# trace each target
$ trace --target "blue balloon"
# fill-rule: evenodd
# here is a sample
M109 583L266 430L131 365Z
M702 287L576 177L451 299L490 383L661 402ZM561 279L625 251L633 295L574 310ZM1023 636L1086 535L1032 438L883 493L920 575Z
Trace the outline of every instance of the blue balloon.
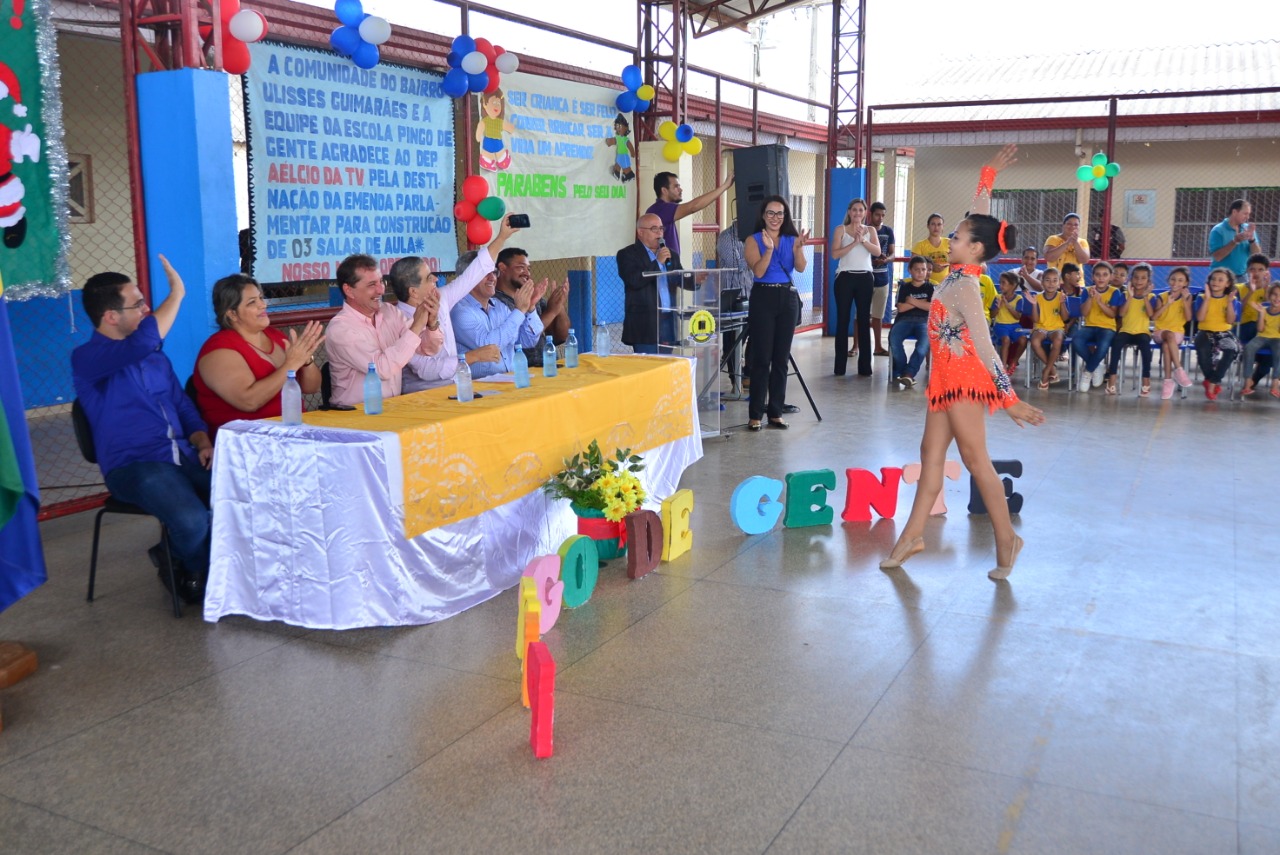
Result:
M694 136L694 130L690 125L683 123L677 127L675 136L677 141L681 143L688 143Z
M619 93L616 97L615 102L618 111L622 113L628 113L635 110L638 100L632 92L627 91Z
M454 69L460 68L460 64L463 56L455 51L451 51L447 58L447 64L449 68Z
M353 53L351 58L355 65L363 69L371 69L379 63L380 57L378 46L362 41Z
M650 101L637 98L634 112L639 113L647 112L651 105Z
M457 53L461 58L476 50L475 41L470 36L464 35L459 35L452 41L452 52Z
M442 88L446 95L452 98L457 98L465 96L469 89L469 76L459 68L453 68L446 74L442 83Z
M336 0L334 10L336 17L344 24L351 27L358 27L365 15L360 0Z
M634 65L628 65L622 70L621 77L622 82L627 89L633 92L643 85L643 79L641 69Z
M334 29L330 37L330 44L334 51L345 57L350 57L363 42L359 35L358 29L352 26L344 25Z
M471 92L480 93L484 91L489 86L489 76L487 71L476 74L469 75L469 88Z

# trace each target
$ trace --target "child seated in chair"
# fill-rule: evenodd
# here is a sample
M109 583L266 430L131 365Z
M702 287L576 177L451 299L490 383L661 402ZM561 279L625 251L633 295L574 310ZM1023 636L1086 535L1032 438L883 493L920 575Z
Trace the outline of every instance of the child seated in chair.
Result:
M1040 389L1048 389L1051 383L1058 382L1059 378L1055 366L1063 348L1067 323L1071 320L1066 304L1066 297L1060 289L1060 276L1057 268L1047 268L1041 276L1042 291L1031 297L1034 326L1030 341L1030 352L1043 361L1044 366L1039 384Z
M1240 345L1232 329L1238 317L1239 303L1233 275L1227 268L1217 267L1210 272L1207 285L1196 306L1197 333L1195 342L1206 398L1212 402L1221 394L1221 384L1235 358L1239 355Z
M1270 395L1280 399L1280 284L1271 284L1268 291L1268 303L1264 305L1256 301L1252 305L1258 316L1257 333L1247 344L1244 351L1244 364L1247 368L1255 362L1261 349L1268 348L1270 352L1269 364L1272 381ZM1252 395L1256 386L1267 374L1268 364L1265 360L1259 363L1242 389L1242 396Z
M1151 351L1150 327L1156 304L1151 294L1152 268L1145 263L1139 263L1133 268L1130 286L1124 303L1118 311L1120 327L1111 345L1109 370L1106 379L1106 394L1117 395L1117 378L1120 362L1127 347L1137 347L1142 367L1140 397L1148 397L1150 393Z
M990 313L993 320L992 335L993 344L999 347L1002 361L1006 367L1006 371L1011 377L1016 370L1019 358L1026 346L1028 331L1020 326L1020 317L1030 309L1018 289L1019 277L1016 271L1011 270L1000 273L1000 293L989 303Z
M1153 338L1160 347L1164 380L1162 384L1161 398L1167 400L1171 398L1176 384L1185 388L1191 385L1190 377L1181 364L1181 348L1187 326L1192 316L1189 267L1181 266L1172 269L1168 275L1169 291L1157 297L1153 311L1154 329Z

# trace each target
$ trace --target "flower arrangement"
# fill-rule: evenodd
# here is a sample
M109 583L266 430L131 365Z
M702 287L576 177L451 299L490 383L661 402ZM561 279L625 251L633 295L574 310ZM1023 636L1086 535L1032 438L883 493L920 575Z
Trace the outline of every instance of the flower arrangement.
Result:
M544 485L545 492L554 497L567 499L578 509L590 509L603 512L605 519L611 522L619 522L628 514L640 508L646 498L646 494L636 474L644 468L641 456L632 454L630 449L618 449L610 459L604 456L597 441L593 440L586 451L564 460L565 468Z

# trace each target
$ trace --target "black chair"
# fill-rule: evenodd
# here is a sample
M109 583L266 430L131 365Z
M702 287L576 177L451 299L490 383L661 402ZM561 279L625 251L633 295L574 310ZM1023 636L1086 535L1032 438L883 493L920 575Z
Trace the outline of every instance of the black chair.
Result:
M109 494L102 509L97 513L95 520L87 601L93 602L102 517L106 512L139 516L153 516L139 506L119 500ZM97 463L96 449L88 420L77 398L73 401L71 415L78 447L85 460L90 463ZM161 571L168 574L168 587L171 593L174 615L177 619L183 615L174 568L174 560L166 527L161 524L161 541L166 559Z
M321 375L321 399L322 401L320 409L325 410L330 409L330 402L332 391L332 384L330 364L326 362L320 367Z

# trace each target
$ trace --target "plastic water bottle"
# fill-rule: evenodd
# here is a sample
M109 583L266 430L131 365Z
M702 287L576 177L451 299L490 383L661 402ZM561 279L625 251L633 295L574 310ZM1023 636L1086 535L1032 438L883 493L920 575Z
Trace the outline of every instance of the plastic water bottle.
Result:
M516 346L513 357L515 384L515 388L526 388L531 385L528 360L522 348Z
M375 365L372 361L368 366L368 370L363 382L363 391L365 415L374 415L381 414L383 402L382 393L382 384Z
M579 346L574 329L570 328L565 346L565 355L564 359L566 368L577 368L579 364Z
M456 397L459 402L468 402L472 401L474 397L471 371L466 361L465 357L461 357L455 377Z
M281 392L282 423L286 425L302 425L302 393L296 378L295 370L289 370Z
M601 325L596 328L596 354L601 357L607 357L611 356L611 342L609 332L607 326Z
M555 344L551 335L547 335L544 348L543 373L545 377L553 377L557 375L556 352Z

